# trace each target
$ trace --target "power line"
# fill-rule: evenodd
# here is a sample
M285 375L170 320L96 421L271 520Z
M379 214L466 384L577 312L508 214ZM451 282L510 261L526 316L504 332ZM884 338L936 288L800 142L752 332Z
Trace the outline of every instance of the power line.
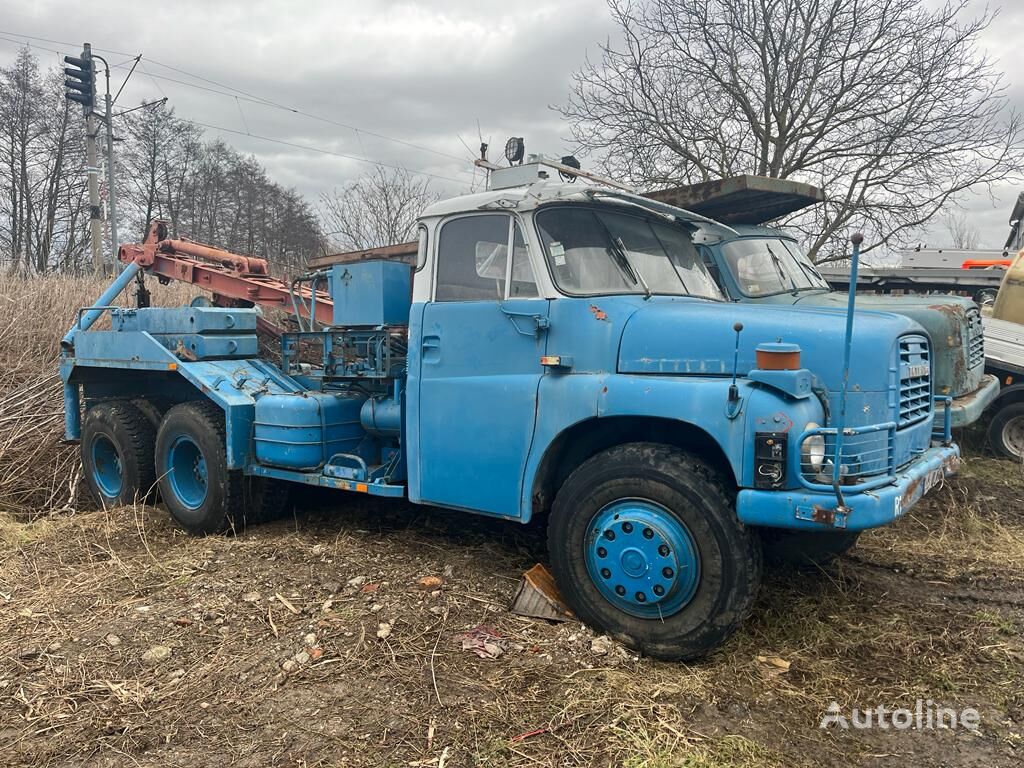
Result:
M166 94L156 78L151 74L144 64L143 65L140 59L140 65L142 70L152 81L155 87L166 100L168 98Z
M400 165L392 164L326 149L310 145L300 144L279 139L206 123L186 118L175 117L193 125L213 130L225 132L304 150L384 167L392 169L452 182L458 184L468 184L464 179L459 179L416 169L410 169Z
M237 94L241 94L242 100L248 100L254 103L288 112L363 134L441 156L461 162L467 162L466 158L430 147L365 129L304 111L251 93L149 58L148 62L183 75L217 86L220 90L206 87L162 75L155 75L144 69L149 76L204 91L236 99L240 98ZM63 45L74 46L74 43L30 36L12 32L0 30L0 34L4 34ZM95 47L95 50L132 57L130 53ZM474 171L460 170L459 172L476 176ZM128 62L124 62L116 67L124 68Z
M4 30L0 30L0 34L9 35L15 37L46 42L74 47L79 44L75 43L34 36L21 33ZM94 50L124 56L134 57L136 54L97 47L94 46ZM60 53L60 51L55 52Z
M131 68L125 78L113 99L114 104L129 81L136 68L140 62L142 57L140 54L134 58ZM114 66L119 67L128 62L122 62L124 63Z
M361 157L309 145L300 144L283 140L205 123L186 118L178 117L182 121L201 127L248 137L294 148L380 166L459 184L467 184L464 180L420 170L373 160L367 157ZM355 132L357 136L361 132L418 148L461 161L465 159L401 140L367 131L334 121L305 113L299 110L282 106L265 100L261 101L246 95L243 100L287 110L308 117L337 125ZM166 100L166 94L156 80L161 79L202 90L220 94L227 97L238 99L235 95L159 75L154 75L140 62L143 72L152 79L157 89ZM62 55L62 51L0 36L1 40ZM63 45L74 45L70 43L24 35L16 36ZM121 52L97 47L95 50L122 55L130 55ZM0 34L17 34L0 30ZM460 169L456 172L467 174L471 173ZM149 58L148 63L160 64ZM120 66L126 66L128 61ZM184 73L197 78L189 73Z

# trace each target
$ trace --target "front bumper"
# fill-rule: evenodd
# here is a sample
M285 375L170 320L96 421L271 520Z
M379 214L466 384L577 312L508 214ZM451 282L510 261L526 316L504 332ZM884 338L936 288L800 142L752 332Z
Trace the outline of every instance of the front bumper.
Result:
M985 374L982 378L980 386L976 390L960 397L953 399L950 408L951 426L955 428L967 426L977 421L987 406L994 401L1000 390L999 378L991 374ZM936 404L936 419L941 417L943 407L941 403Z
M857 531L890 524L900 517L923 496L945 478L955 474L959 465L959 448L955 445L932 447L898 473L891 484L865 491L844 494L846 511L836 509L838 503L834 494L800 489L776 491L744 489L739 492L737 500L737 516L746 525L817 531L842 530Z

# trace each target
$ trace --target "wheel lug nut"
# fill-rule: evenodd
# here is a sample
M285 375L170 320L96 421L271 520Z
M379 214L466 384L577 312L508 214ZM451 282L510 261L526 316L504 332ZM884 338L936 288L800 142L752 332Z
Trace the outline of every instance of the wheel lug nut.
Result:
M653 530L649 528L644 528L643 533L642 532L643 537L649 540L653 538L654 534Z
M660 585L656 585L653 587L653 591L658 597L663 596L665 592L664 588Z
M606 579L610 578L611 576L611 572L608 568L603 568L600 572L602 577Z
M623 532L628 534L633 532L633 525L629 522L625 522L622 526Z
M602 558L606 557L607 555L607 550L603 547L598 547L597 550L597 555Z
M672 568L666 567L662 570L663 576L668 579L673 578L674 572Z
M614 531L610 530L606 530L604 534L605 538L609 540L609 541L613 541L615 539L615 535Z
M638 602L642 603L646 602L646 595L642 592L637 592L635 596L635 598Z
M658 548L658 552L660 556L667 557L670 553L670 548L665 544L661 544Z
M615 590L616 594L620 596L624 596L626 592L625 587L621 585L616 585Z

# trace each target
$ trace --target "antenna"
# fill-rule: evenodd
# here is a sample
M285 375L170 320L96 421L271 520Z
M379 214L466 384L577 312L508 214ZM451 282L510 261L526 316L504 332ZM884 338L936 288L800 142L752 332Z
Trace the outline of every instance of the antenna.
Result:
M732 381L728 393L729 410L730 418L734 418L738 414L738 410L735 405L739 400L739 394L736 382L737 378L740 335L744 327L741 322L737 322L733 325L733 329L736 335L735 340L734 359L734 363L732 375Z
M836 430L835 453L833 463L833 487L840 510L845 511L846 507L840 485L842 449L845 426L849 372L853 331L860 248L865 236L858 231L851 236L850 241L853 245L850 268L850 283L848 291L848 303L844 344L844 356L842 382L840 394L839 416Z

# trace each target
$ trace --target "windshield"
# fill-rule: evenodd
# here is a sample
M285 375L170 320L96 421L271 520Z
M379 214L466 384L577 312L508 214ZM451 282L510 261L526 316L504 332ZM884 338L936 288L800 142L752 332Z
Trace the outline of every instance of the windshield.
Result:
M722 300L722 294L701 260L688 232L682 228L640 216L603 209L579 207L558 207L539 211L536 220L552 275L559 289L569 295L603 295L621 293L684 295Z
M806 256L794 242L777 238L750 238L726 243L721 247L728 268L734 277L741 292L747 297L760 297L782 293L824 289L828 290L829 286Z

